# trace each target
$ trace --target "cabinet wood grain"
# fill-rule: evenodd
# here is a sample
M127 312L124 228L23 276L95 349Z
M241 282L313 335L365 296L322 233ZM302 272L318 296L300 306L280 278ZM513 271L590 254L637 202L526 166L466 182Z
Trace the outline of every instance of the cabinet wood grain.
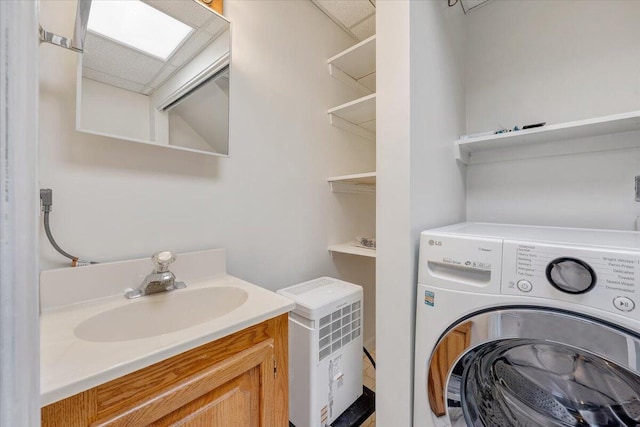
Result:
M460 354L470 345L470 335L472 324L470 321L457 327L449 333L439 345L435 353L432 357L428 374L428 396L431 409L436 416L443 416L446 412L446 401L445 403L447 375Z
M194 427L207 426L252 427L260 425L260 412L259 401L253 397L258 395L260 387L260 374L257 368L253 368L207 394L174 412L151 424L152 427L169 426L185 426Z

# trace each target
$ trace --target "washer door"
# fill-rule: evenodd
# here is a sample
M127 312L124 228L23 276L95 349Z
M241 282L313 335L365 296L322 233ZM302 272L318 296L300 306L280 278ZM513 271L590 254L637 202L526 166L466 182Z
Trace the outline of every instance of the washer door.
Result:
M429 364L428 393L431 410L435 417L447 417L451 426L461 427L568 426L640 426L640 338L635 334L576 314L542 309L508 309L478 314L453 327L440 339Z

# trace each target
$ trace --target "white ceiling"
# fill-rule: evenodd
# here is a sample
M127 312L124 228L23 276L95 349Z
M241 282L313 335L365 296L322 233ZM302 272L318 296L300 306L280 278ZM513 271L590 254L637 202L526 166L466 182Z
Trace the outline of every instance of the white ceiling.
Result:
M375 0L310 0L340 27L355 39L361 41L375 34L375 15L376 9L375 4Z
M340 27L355 39L361 41L377 33L375 27L376 0L310 0ZM465 14L476 8L484 5L493 0L457 0L455 3L451 1L455 6L459 3L462 7Z

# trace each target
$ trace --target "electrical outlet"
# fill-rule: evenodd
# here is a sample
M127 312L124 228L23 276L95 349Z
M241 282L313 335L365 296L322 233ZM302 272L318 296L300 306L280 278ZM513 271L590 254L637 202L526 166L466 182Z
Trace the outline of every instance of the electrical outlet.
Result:
M40 194L41 208L42 212L49 212L51 211L52 203L52 189L40 189Z

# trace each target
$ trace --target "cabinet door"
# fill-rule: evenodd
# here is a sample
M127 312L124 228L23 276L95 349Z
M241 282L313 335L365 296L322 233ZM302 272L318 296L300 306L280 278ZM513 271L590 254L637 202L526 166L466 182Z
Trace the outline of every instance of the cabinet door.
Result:
M163 427L167 426L248 427L271 427L273 423L273 397L275 393L274 368L274 342L270 338L208 368L132 408L120 414L95 422L91 426L146 426Z
M150 425L154 427L199 427L203 426L238 427L260 427L260 369L255 367L173 412Z

